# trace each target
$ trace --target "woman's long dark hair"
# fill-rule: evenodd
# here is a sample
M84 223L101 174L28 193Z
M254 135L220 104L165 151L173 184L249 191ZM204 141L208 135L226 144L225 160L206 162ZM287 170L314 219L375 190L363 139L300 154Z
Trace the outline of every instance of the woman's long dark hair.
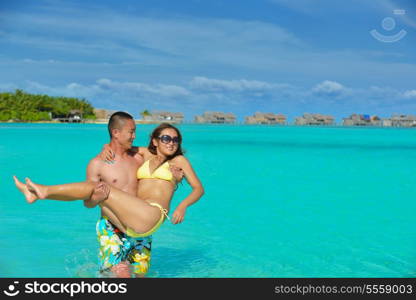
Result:
M155 155L157 154L156 146L153 145L153 139L159 139L159 137L161 133L164 129L171 129L175 130L178 136L179 141L178 143L178 147L175 153L167 158L167 160L170 160L179 155L183 155L185 153L184 152L181 147L182 139L181 133L180 133L179 129L168 123L163 123L154 129L150 136L150 141L148 147L149 152L150 152Z

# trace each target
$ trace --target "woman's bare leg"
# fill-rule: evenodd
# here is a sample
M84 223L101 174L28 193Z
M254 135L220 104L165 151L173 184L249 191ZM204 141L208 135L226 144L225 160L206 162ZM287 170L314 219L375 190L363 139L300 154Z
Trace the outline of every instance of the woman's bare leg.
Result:
M109 209L113 212L123 225L130 228L136 232L141 233L151 230L160 218L162 216L159 208L152 206L146 201L137 197L131 195L111 186L108 198L99 204L101 206Z
M115 188L111 186L109 195L107 199L99 203L99 206L106 207L112 211L124 226L128 227L139 233L149 231L156 223L160 217L160 212L159 208L149 205L149 203ZM79 200L85 200L90 198L94 190L95 183L87 182L72 183L68 184L49 186L37 184L33 183L30 179L26 178L26 184L22 183L15 176L14 178L17 188L24 194L28 203L32 203L39 199L46 199L66 201Z
M29 178L26 178L26 184L21 182L14 176L13 176L16 186L25 196L28 203L33 203L39 199L45 199L65 201L82 200L88 200L94 191L95 183L87 182L72 183L68 184L56 185L49 185L51 186L37 184L33 183Z

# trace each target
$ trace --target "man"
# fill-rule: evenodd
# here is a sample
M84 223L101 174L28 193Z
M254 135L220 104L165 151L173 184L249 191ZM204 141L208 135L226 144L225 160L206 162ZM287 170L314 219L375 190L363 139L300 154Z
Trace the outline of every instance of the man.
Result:
M137 153L137 147L132 148L132 144L135 138L136 127L132 116L124 112L116 112L110 118L108 125L108 129L110 136L110 142L109 146L117 158L111 163L104 161L98 156L92 159L89 163L87 169L87 180L98 183L90 200L85 200L84 205L88 207L92 207L96 205L98 199L103 199L107 196L108 190L107 184L115 187L129 194L136 196L138 184L136 175L138 168L143 164L143 157ZM133 238L125 234L126 229L114 214L106 208L101 208L101 218L98 220L96 228L99 242L99 250L100 268L101 272L110 271L113 276L124 278L128 278L133 276L142 277L147 273L149 267L152 241L152 236L141 238ZM172 170L175 177L180 178L183 176L180 170Z
M90 161L87 168L87 181L100 182L106 183L134 196L137 195L137 183L136 172L143 162L143 158L136 152L130 150L135 137L136 126L132 116L124 112L116 112L110 118L108 125L108 129L110 136L110 146L117 156L117 160L110 164L97 156ZM140 268L134 268L142 271L136 272L135 276L145 276L149 265L152 238L132 239L124 234L125 229L116 216L105 208L101 208L101 217L96 227L99 244L100 271L104 271L108 270L116 277L126 278L131 277L130 261L134 262L131 255L138 254L146 258L140 262ZM105 185L98 184L90 200L86 200L84 204L88 207L93 207L96 198L104 197L105 191Z

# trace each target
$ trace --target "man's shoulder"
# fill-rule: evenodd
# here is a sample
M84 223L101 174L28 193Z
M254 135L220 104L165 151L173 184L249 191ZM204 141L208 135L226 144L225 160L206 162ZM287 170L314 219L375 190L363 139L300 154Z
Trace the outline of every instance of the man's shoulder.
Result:
M104 162L98 157L93 157L88 164L87 169L87 180L95 181L99 180L103 170L103 166Z
M101 167L104 163L104 162L100 157L96 156L97 157L92 158L89 163L88 166L89 167Z

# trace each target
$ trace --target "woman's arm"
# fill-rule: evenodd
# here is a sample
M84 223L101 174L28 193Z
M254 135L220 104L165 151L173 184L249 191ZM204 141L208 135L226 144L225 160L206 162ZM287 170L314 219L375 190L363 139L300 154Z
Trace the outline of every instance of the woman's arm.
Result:
M109 145L110 144L104 144L104 145L101 151L97 156L98 157L103 161L106 163L112 164L115 157L115 153L114 152Z
M112 164L114 161L115 157L115 153L111 148L109 144L104 144L103 148L99 154L97 156L102 160L107 163ZM147 149L142 147L136 146L132 146L130 150L130 151L134 153L138 153L143 156L144 156L144 154Z
M146 147L137 147L138 149L138 153L145 158L146 161L150 153Z
M173 224L177 224L183 222L187 207L195 203L201 198L204 193L204 189L201 183L191 165L189 161L183 156L179 156L175 158L173 163L178 167L182 169L186 179L192 188L192 192L178 205L173 214L172 221Z

